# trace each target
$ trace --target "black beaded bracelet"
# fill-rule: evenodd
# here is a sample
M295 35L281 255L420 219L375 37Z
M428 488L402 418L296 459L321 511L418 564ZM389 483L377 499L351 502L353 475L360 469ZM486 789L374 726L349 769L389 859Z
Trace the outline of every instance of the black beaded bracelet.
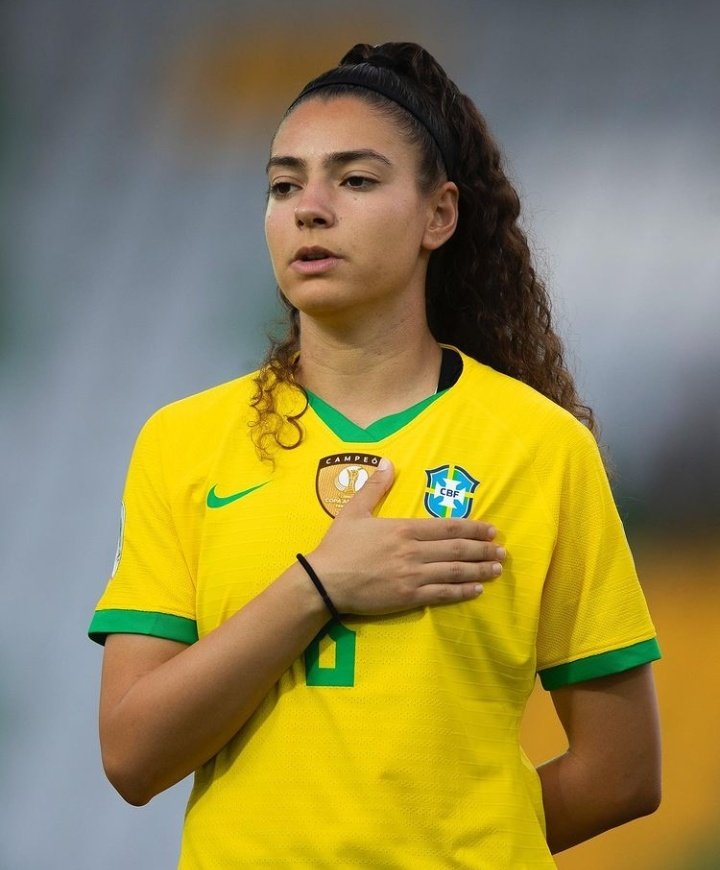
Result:
M323 600L327 608L333 619L339 620L340 615L316 573L305 557L299 552L296 557L301 566L304 568Z

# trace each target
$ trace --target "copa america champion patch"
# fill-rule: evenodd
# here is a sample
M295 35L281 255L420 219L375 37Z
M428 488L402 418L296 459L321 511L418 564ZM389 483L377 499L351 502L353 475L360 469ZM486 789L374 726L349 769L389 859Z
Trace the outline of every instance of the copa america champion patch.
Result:
M348 452L326 456L319 460L316 477L316 492L321 506L331 517L335 518L344 506L377 469L381 457L375 455L358 452Z
M474 493L480 481L459 465L447 464L425 471L427 483L424 498L424 507L431 516L439 518L467 518L471 511L474 498Z

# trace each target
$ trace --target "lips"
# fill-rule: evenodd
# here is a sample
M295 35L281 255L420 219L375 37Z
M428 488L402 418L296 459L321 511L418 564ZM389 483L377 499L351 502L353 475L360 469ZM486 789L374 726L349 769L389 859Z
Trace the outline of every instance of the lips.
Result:
M293 262L301 261L302 262L309 262L326 259L340 259L337 254L325 248L317 246L303 247L296 252L293 258Z
M318 276L327 273L331 273L342 259L338 254L323 247L317 246L301 247L295 254L290 264L291 268L298 274L308 276Z

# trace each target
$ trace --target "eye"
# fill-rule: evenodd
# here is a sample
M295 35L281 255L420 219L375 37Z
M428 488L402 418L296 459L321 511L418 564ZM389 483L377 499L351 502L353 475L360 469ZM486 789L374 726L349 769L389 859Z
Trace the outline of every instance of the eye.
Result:
M280 180L274 182L269 185L268 194L271 197L275 199L281 199L290 195L299 186L293 182Z
M374 179L373 179L358 175L352 175L343 180L342 184L352 190L367 190L379 183Z

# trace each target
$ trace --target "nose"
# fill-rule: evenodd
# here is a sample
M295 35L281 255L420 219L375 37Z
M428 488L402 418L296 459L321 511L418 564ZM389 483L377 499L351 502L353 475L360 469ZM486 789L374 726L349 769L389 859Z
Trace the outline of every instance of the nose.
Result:
M333 210L326 193L317 186L307 185L302 192L294 212L297 228L319 228L331 226L334 222L335 218Z

